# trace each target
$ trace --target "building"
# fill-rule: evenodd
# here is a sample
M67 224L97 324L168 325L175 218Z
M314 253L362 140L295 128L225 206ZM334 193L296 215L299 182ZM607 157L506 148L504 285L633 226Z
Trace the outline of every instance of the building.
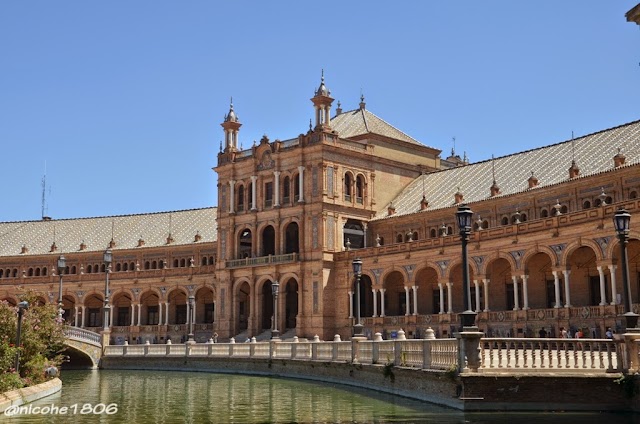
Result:
M542 329L558 336L560 327L586 329L591 336L602 337L608 326L620 330L622 280L612 215L621 206L632 214L629 249L632 302L637 313L640 284L640 120L571 140L474 164L454 154L444 160L439 149L424 145L369 111L363 99L355 110L332 109L333 100L323 77L311 100L316 115L307 132L294 138L269 140L266 136L248 150L238 149L242 124L232 104L221 125L225 141L217 158L218 206L214 208L114 217L0 223L0 297L15 305L20 292L30 288L40 293L42 302L58 303L59 278L55 263L62 253L66 258L62 301L65 319L72 324L101 331L107 270L101 256L106 248L112 251L109 300L112 343L185 340L190 313L189 296L194 296L195 340L204 341L216 334L221 338L269 335L274 314L283 337L351 337L358 297L366 336L380 331L387 338L402 328L409 337L421 337L430 326L439 337L450 336L458 326L457 313L462 311L462 275L460 238L454 220L458 206L465 203L474 211L474 225L469 249L471 288L469 294L479 327L489 335L537 336ZM351 262L357 257L363 261L360 296L356 296Z

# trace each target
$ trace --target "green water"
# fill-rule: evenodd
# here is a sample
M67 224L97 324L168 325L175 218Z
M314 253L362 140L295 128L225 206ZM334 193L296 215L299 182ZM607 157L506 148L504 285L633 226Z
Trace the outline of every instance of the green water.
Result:
M30 404L32 408L67 408L66 414L22 414L12 417L0 416L0 422L33 423L148 423L414 423L552 423L633 423L640 419L638 415L556 413L552 414L528 413L464 414L457 411L403 398L341 386L278 378L187 372L123 371L64 371L62 392Z

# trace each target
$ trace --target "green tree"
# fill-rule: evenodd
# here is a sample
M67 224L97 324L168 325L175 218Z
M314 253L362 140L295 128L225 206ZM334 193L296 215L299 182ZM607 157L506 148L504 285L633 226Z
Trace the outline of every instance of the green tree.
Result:
M61 352L64 348L64 324L57 321L57 311L55 305L43 305L39 304L36 293L28 292L20 296L20 300L28 301L29 307L23 314L21 334L21 346L15 346L18 314L18 308L10 305L6 301L0 302L0 392L6 391L43 382L47 379L44 370L50 366L60 367L63 359ZM20 374L16 373L14 366L18 349L20 349Z

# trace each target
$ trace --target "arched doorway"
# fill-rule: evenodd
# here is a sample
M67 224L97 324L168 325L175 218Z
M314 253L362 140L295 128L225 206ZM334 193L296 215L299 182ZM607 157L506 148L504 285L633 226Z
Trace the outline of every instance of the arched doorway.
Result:
M160 300L158 294L153 291L147 291L142 294L140 298L141 305L141 320L140 318L141 325L160 325Z
M298 311L298 282L292 278L288 280L285 289L285 316L284 314L285 321L284 326L285 330L288 329L296 328Z
M272 321L274 310L273 305L272 282L267 280L262 286L262 309L262 316L260 322L260 326L261 330L267 330L272 328Z
M262 256L274 255L276 254L275 247L275 231L273 226L269 225L263 229L262 236Z
M287 225L285 232L285 254L294 253L299 253L299 228L297 222L292 222Z
M250 258L252 255L252 234L250 229L246 228L240 232L238 242L238 259L246 258Z
M555 295L554 278L552 274L552 269L553 263L551 257L545 253L539 252L529 258L526 264L526 273L528 277L528 293L529 307L534 309L543 308L553 308L555 305Z
M132 316L131 312L132 298L129 293L121 292L114 296L112 303L113 315L113 326L129 326L133 324L131 322Z
M215 313L214 300L214 295L213 290L209 287L202 287L196 291L195 298L195 324L209 324L214 322Z
M238 287L236 293L236 307L237 309L236 322L238 333L248 329L249 316L250 310L250 285L246 282L242 282Z
M170 306L169 315L169 324L178 325L183 325L187 324L187 297L186 293L179 289L175 289L169 293L168 298Z
M581 246L571 253L568 259L568 266L572 270L569 279L569 295L566 301L572 306L588 306L599 305L600 301L600 284L599 273L597 269L597 259L596 254L592 248L588 246Z
M367 274L362 274L360 281L360 316L361 318L373 316L373 302L372 283L371 279ZM355 279L353 279L352 284L353 284L352 288L353 292L352 300L353 316L357 318L357 288ZM378 301L378 311L380 311L380 301Z
M365 248L364 232L364 228L361 222L353 219L348 219L345 224L343 228L343 246L347 247L347 239L349 239L349 248L354 249Z
M418 288L417 292L418 304L417 308L418 314L436 314L440 312L440 291L438 285L438 274L436 270L429 267L420 270L416 275L416 284Z
M64 295L62 300L63 306L62 305L63 313L63 319L72 325L75 325L75 300L73 296L68 295Z
M404 275L399 271L393 271L387 275L384 281L385 295L385 315L390 316L397 316L405 314L406 306L406 297L404 287Z
M490 294L490 306L491 310L498 311L513 310L514 304L514 289L512 277L512 272L510 263L505 258L498 258L487 264L486 273L487 279L490 281L488 290ZM522 299L523 301L522 290L519 290L519 305L523 306Z

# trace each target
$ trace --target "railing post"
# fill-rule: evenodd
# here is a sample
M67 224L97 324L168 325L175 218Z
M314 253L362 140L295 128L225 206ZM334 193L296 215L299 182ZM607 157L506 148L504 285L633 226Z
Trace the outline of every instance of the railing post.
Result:
M233 356L234 352L235 339L232 337L229 342L229 352L228 356L231 357Z
M477 331L477 327L462 327L471 331L462 331L455 337L458 339L459 353L459 371L461 372L466 371L477 372L480 366L480 341L484 333Z
M318 334L317 336L316 334L313 339L313 342L311 346L311 359L313 360L317 360L317 351L319 340Z
M170 349L172 342L171 344L171 340L167 340L166 345L166 355L168 356L170 353ZM126 340L125 343L127 343Z
M293 341L291 345L291 359L296 359L297 353L297 343L299 343L299 340L297 336L294 336Z
M144 348L144 355L147 356L149 352L149 349L150 343L148 339L145 343Z
M123 356L127 354L128 348L128 341L125 340L124 342L123 349Z
M335 334L332 346L332 361L337 361L338 357L338 343L341 342L341 338L339 334Z
M377 332L374 336L372 344L372 364L377 364L379 361L379 342L383 341L381 333Z
M432 361L431 352L432 340L428 339L424 339L422 343L422 348L423 358L422 369L431 369L431 365Z
M403 365L402 362L402 341L396 340L393 341L394 351L394 366L399 366Z
M255 337L252 337L251 340L249 350L249 355L250 357L254 357L255 355L255 350L256 344L257 342Z
M630 328L623 334L624 346L623 345L624 352L623 359L624 357L624 366L623 371L632 374L640 371L639 358L638 342L640 342L640 333L634 328Z
M275 359L276 353L276 346L274 342L270 340L269 345L269 358L271 359Z

